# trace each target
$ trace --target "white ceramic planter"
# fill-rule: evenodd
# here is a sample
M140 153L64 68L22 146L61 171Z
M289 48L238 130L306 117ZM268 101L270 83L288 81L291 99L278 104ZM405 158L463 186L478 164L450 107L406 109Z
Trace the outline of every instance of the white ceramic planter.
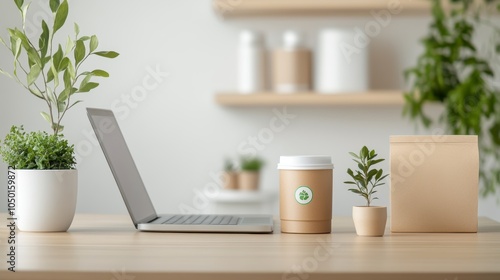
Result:
M259 185L259 172L251 171L241 171L238 175L238 188L242 190L257 190Z
M387 218L387 207L371 206L370 207L364 206L354 206L352 214L355 226L356 232L359 236L383 236L385 230Z
M16 170L17 187L16 188L17 203L16 212L18 228L22 231L51 232L56 232L67 231L72 222L75 213L77 193L78 175L77 170Z

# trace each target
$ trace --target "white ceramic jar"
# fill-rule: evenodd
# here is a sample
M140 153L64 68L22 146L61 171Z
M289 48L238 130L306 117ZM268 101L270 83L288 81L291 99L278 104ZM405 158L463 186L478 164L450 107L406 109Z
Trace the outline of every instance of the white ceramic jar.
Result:
M255 31L244 30L240 34L238 52L238 91L241 93L254 93L263 90L265 86L265 65L263 41L261 34Z
M319 32L316 58L315 61L315 91L322 93L359 93L364 92L369 89L368 60L368 54L369 42L361 40L363 34L358 34L352 31L345 29L324 29Z

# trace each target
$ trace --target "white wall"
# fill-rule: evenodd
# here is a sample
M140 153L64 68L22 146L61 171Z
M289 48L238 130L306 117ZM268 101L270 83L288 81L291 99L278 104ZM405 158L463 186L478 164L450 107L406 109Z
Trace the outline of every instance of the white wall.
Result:
M77 212L104 213L127 213L100 148L90 144L88 134L92 131L83 108L92 107L114 108L120 119L120 124L158 212L178 212L183 205L193 206L193 195L213 181L210 174L221 170L224 156L237 156L239 146L250 137L257 136L275 115L272 110L286 110L282 108L225 108L214 103L214 93L218 90L234 89L236 85L236 60L237 34L243 27L265 31L269 46L276 46L281 32L290 27L306 32L312 46L316 30L325 27L363 28L366 23L373 20L372 16L344 17L257 19L222 20L211 10L211 1L181 0L172 1L152 0L144 1L90 0L86 1L71 1L69 22L79 22L82 34L98 34L101 50L111 49L120 52L120 57L114 60L96 59L89 61L88 68L101 67L112 74L95 92L80 96L85 102L69 112L64 122L66 126L65 136L75 144L81 158L78 167L80 176ZM389 134L415 134L415 126L401 116L401 107L327 107L323 108L288 107L287 112L296 116L283 131L275 134L273 139L259 153L267 162L262 181L264 189L277 190L278 180L276 164L280 154L331 154L335 165L335 188L334 215L350 215L351 206L362 203L361 199L347 192L342 182L346 179L345 170L352 165L347 151L357 151L363 144L375 148L384 159L389 157ZM421 49L416 41L425 34L428 17L396 16L371 43L371 84L374 89L403 88L402 69L412 65ZM24 124L28 130L48 129L47 125L38 114L44 108L42 103L28 94L13 82L2 76L0 80L1 95L0 112L0 135L5 135L12 124ZM5 28L18 24L17 13L13 4L3 1L0 8L1 34L5 39ZM480 214L500 220L500 212L494 198L480 201ZM158 83L144 93L138 103L130 98L143 88L143 80L151 77ZM33 21L43 13L35 0L29 20ZM381 188L379 204L389 205L387 186ZM3 66L11 60L9 54L3 48L0 52L0 62ZM6 189L0 192L0 209L6 210ZM5 182L6 165L1 163L0 182ZM150 75L155 69L169 73L168 77Z

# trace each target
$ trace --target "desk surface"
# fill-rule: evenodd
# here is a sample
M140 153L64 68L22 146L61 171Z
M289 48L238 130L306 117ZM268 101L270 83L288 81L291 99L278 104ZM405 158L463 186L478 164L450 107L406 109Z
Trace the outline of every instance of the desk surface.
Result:
M391 234L387 231L385 237L359 237L355 234L351 218L333 218L333 234L281 234L277 223L274 234L209 234L187 233L159 233L139 232L135 230L128 216L98 215L79 215L75 219L69 231L65 233L39 233L17 232L16 273L10 272L6 268L7 240L7 215L0 215L2 225L0 231L0 279L89 279L124 280L157 279L195 279L286 279L292 280L319 279L347 279L437 279L441 280L488 279L500 279L500 223L484 218L479 219L479 233L439 234Z

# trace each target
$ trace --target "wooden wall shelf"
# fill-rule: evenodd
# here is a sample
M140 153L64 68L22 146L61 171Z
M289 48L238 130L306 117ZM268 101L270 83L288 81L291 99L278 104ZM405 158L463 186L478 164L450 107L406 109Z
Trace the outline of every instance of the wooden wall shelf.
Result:
M308 92L292 94L280 94L269 92L264 92L248 94L243 94L232 92L219 93L215 95L215 99L218 104L225 106L247 107L252 106L278 106L282 105L291 106L400 106L404 104L404 99L401 91L393 90L385 91L373 91L361 93L331 94L320 94L312 92Z
M302 15L338 15L369 14L373 10L377 11L390 8L399 3L402 14L429 14L431 4L430 1L420 0L403 0L399 1L385 0L241 0L237 1L233 0L212 0L214 8L217 12L225 17L251 16Z

